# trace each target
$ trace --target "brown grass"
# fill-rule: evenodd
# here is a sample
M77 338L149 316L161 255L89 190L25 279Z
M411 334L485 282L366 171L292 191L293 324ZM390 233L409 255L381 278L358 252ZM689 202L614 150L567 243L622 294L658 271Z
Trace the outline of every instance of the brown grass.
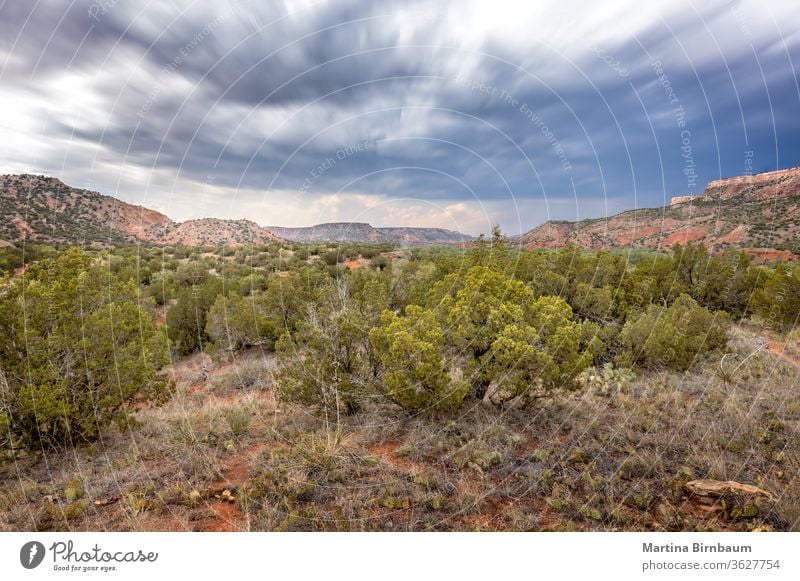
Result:
M328 426L309 408L276 404L271 391L270 364L259 352L249 352L232 360L207 361L207 380L198 355L176 363L169 370L178 387L175 397L163 407L140 409L130 428L108 430L97 444L64 452L21 457L0 466L0 530L585 530L736 530L800 528L800 392L797 388L800 373L782 353L770 353L753 331L738 328L726 363L741 363L731 380L720 380L713 360L688 375L660 372L639 375L625 392L606 395L590 391L545 402L534 408L502 410L475 403L455 417L407 416L388 406L376 405L343 420L338 428ZM694 514L683 492L683 483L696 478L728 479L763 487L779 497L775 509L754 518L737 520Z

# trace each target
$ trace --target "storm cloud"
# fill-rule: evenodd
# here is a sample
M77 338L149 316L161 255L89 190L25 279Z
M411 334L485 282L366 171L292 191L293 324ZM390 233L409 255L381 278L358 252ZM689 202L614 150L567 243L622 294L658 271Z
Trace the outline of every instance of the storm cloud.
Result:
M497 223L513 235L550 219L577 219L663 204L673 195L702 192L708 179L800 165L800 16L791 2L608 2L596 5L568 0L521 8L516 2L262 2L248 1L143 3L124 0L5 2L0 7L0 132L5 149L0 171L44 173L166 212L176 220L206 216L251 218L262 224L301 226L333 220L366 220L376 225L430 225L479 234Z

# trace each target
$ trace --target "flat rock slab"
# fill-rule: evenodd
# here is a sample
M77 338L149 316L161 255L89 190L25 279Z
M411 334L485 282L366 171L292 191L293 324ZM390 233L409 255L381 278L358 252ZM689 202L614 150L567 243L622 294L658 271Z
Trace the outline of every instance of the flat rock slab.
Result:
M687 482L684 486L684 490L688 496L691 503L700 513L713 514L719 513L731 519L751 518L763 513L776 499L771 493L755 486L732 481L725 481L705 479Z

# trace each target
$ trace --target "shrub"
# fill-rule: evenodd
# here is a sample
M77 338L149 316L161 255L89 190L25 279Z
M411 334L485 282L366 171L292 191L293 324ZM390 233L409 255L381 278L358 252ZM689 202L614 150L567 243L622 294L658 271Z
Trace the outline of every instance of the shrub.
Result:
M168 303L176 297L175 273L167 270L161 270L152 275L148 286L143 289L143 296L152 297L157 305L162 306Z
M678 297L670 307L666 308L652 305L644 312L628 320L620 333L620 341L624 350L617 358L617 363L623 366L638 364L648 367L667 367L682 371L688 369L699 355L727 345L727 330L729 326L729 316L725 313L714 313L700 306L690 297L684 294Z
M467 384L454 378L448 371L443 352L444 334L434 314L415 305L406 307L405 316L401 317L390 311L385 311L381 317L379 325L370 331L370 340L375 350L377 358L384 368L383 387L388 398L405 409L411 411L433 410L452 411L460 406L468 390Z
M377 269L382 270L386 268L390 264L388 259L382 254L376 254L370 261L370 266Z
M452 344L466 360L465 367L475 397L482 398L494 382L492 401L497 403L525 394L538 397L558 388L574 387L574 378L591 362L592 356L583 352L581 326L573 318L572 309L563 298L552 296L542 296L536 299L532 290L522 282L483 266L476 266L469 269L460 284L457 275L450 275L436 285L434 294L444 287L450 289L439 302Z
M457 275L451 275L435 285L439 288L451 289L450 295L443 298L440 303L440 312L444 313L451 340L457 348L470 351L475 359L486 353L499 333L509 324L524 320L529 320L530 308L535 299L532 291L523 282L515 280L483 266L475 266L468 270L463 282L459 282Z
M580 282L577 286L572 303L576 311L580 316L597 320L605 320L611 313L613 305L613 298L614 292L612 288L608 286L601 288L594 288L586 283Z
M592 391L598 395L611 396L621 392L626 392L635 378L635 374L631 369L614 367L612 363L608 362L601 368L591 368L582 372L578 378L578 382L587 389Z
M142 392L155 399L168 394L167 381L156 374L168 362L166 338L156 330L150 317L138 304L136 290L132 282L121 283L79 250L70 249L57 258L32 266L23 278L14 279L0 294L0 332L4 338L0 346L0 427L7 436L5 445L34 448L70 445L94 439L109 422L125 420L125 405Z
M757 315L766 321L769 326L781 331L789 331L798 325L800 314L800 269L784 264L779 264L774 271L766 273L767 277L763 288L756 292L754 299L755 311Z
M244 347L262 344L272 347L275 336L275 331L258 298L252 297L244 298L236 293L230 296L218 295L214 303L208 311L205 331L208 337L222 345L226 349L233 351Z
M172 347L177 354L184 355L201 348L210 339L206 333L207 315L209 310L222 290L222 283L218 278L214 277L200 285L182 289L179 293L176 304L169 309L166 319L169 338L172 342Z
M326 265L333 266L338 263L343 261L344 257L337 249L327 251L321 256Z
M360 408L360 400L366 392L366 384L370 377L370 368L365 347L365 333L360 319L356 313L345 308L330 309L322 304L306 321L302 322L294 336L286 334L277 342L278 366L275 374L277 395L285 401L295 401L309 405L318 405L327 413L351 413Z
M527 398L543 397L558 389L573 389L578 386L574 379L593 361L591 354L582 350L581 325L572 319L572 310L561 297L544 296L530 303L530 320L508 325L499 333L486 354L480 359L481 369L487 380L493 382L496 388L492 394L492 402L498 403L520 396Z
M315 292L301 291L293 294L295 301L307 293L306 316L295 323L296 333L285 333L278 343L278 368L276 374L276 389L283 399L321 406L325 412L350 413L360 408L364 398L369 397L371 386L375 378L376 366L367 332L375 323L383 307L388 301L388 277L375 271L359 270L348 273L336 281L320 282Z

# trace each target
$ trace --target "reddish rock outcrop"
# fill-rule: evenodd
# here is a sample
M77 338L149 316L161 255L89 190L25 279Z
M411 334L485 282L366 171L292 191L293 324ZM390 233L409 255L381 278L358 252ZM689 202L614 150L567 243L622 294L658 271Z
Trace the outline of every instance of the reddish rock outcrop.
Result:
M711 249L718 250L733 247L745 249L760 260L796 260L800 250L800 167L772 172L710 181L703 196L679 196L672 199L671 205L663 208L631 210L606 218L592 219L575 222L554 221L546 223L519 237L521 244L527 248L546 247L560 247L570 243L586 248L603 249L626 247L668 250L676 243L701 242Z
M767 513L776 500L771 493L755 486L732 481L724 481L705 479L687 482L684 486L684 490L695 513L699 515L707 514L720 515L731 519L750 518Z
M201 219L178 223L152 209L127 203L113 197L89 190L71 187L52 177L24 174L0 176L0 210L4 218L0 223L0 238L10 241L29 240L52 243L78 243L126 244L139 241L157 244L188 245L239 245L281 240L278 236L250 221L240 220Z
M710 181L704 193L704 197L713 199L726 200L738 199L750 201L761 201L796 196L800 193L800 168L791 168L751 175L733 177Z

